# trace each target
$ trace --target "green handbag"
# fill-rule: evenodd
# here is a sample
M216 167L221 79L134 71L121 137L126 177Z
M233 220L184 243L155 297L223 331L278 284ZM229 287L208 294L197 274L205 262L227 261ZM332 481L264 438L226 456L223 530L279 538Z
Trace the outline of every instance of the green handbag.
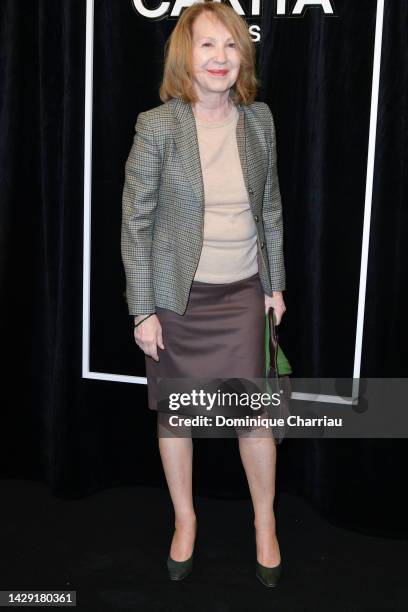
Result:
M275 418L281 418L285 424L273 427L273 434L276 444L281 443L284 439L287 426L287 419L290 414L290 407L291 385L289 375L293 373L289 362L278 343L278 336L275 325L275 314L271 306L265 314L265 380L267 393L271 395L278 392L280 395L280 402L278 407L272 408L268 406L267 411L270 417Z
M282 376L292 374L292 369L290 364L278 342L277 345L277 350L273 352L276 354L272 356L272 359L275 360L275 366L277 370L278 376ZM265 376L268 376L270 369L271 365L270 342L270 332L269 317L268 312L265 315L265 352L266 356L265 365ZM275 322L275 314L273 311L273 317Z

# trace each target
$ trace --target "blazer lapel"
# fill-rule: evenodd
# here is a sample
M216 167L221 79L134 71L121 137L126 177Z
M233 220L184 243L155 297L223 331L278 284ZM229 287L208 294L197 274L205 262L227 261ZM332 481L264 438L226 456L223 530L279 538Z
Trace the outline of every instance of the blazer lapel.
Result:
M191 105L178 98L173 98L175 123L174 121L173 135L185 173L198 200L204 205L205 196L197 132L194 114ZM245 113L242 105L238 104L237 106L239 113L236 132L237 138L237 143L245 185L250 193L248 183L248 171L246 150L247 146ZM251 200L251 195L249 192L249 197Z
M173 98L175 120L173 130L173 135L185 173L198 200L204 204L204 188L201 165L197 133L194 114L191 105L178 98Z
M246 187L248 192L249 200L251 200L250 190L248 184L248 176L247 153L247 138L246 119L244 109L242 105L238 105L239 115L237 126L236 134L237 138L237 144L240 158L244 181Z

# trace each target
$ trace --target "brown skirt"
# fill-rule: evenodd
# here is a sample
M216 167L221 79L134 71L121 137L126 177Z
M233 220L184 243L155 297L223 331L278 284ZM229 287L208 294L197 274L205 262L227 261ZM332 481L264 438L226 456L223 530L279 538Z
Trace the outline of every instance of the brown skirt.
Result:
M162 327L163 342L166 349L158 348L159 362L150 357L145 355L146 374L148 386L148 405L151 410L159 410L158 399L157 378L264 378L265 362L265 318L264 293L258 272L251 277L229 283L218 284L193 281L185 314L180 315L168 309L157 307L156 312Z

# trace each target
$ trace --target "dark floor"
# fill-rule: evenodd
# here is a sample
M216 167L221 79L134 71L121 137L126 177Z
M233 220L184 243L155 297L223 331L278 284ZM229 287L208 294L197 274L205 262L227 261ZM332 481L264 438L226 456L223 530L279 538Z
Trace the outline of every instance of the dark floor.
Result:
M279 495L276 514L284 574L277 589L266 589L254 576L255 551L251 500L229 501L197 497L196 506L199 532L195 552L193 573L179 584L168 580L165 562L172 535L173 516L170 499L166 490L143 487L123 487L107 490L78 501L64 501L53 498L45 485L26 481L1 480L0 590L72 589L77 591L77 608L84 611L183 611L234 612L244 610L295 612L408 611L408 541L370 537L333 527L320 518L303 500L285 493Z

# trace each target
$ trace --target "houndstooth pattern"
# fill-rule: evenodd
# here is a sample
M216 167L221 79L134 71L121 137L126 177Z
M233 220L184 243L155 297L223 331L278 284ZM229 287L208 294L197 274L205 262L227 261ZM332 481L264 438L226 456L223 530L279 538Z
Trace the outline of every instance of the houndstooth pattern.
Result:
M130 315L153 313L157 306L170 309L181 315L186 309L191 286L200 257L203 239L204 207L204 189L195 119L191 105L178 98L173 99L138 115L133 143L125 165L125 177L122 200L121 250L126 279L126 299ZM285 272L283 252L283 227L281 199L277 169L276 135L273 117L268 105L262 102L255 102L249 105L238 105L237 142L243 174L258 235L258 256L260 280L266 294L285 289Z

